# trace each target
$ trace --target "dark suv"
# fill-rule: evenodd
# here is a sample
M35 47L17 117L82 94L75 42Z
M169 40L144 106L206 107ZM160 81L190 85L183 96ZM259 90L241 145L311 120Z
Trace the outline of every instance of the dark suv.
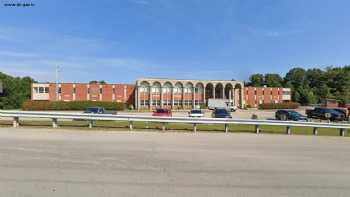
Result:
M326 120L337 121L341 121L346 120L346 116L342 113L333 109L327 108L316 107L315 109L311 110L306 110L307 117L310 118L314 118Z
M295 111L291 110L277 110L275 114L275 118L278 120L282 120L287 121L287 120L300 121L307 121L307 117Z

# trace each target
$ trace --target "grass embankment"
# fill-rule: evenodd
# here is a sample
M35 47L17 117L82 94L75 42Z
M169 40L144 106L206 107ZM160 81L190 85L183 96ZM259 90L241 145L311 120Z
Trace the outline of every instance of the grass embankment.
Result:
M101 130L125 130L129 128L127 121L96 121L94 124L94 129ZM81 129L88 130L88 121L59 121L58 123L59 127L66 128L77 129ZM52 127L52 122L48 120L46 121L20 120L20 126L27 127L49 128ZM161 130L163 124L161 123L134 122L133 126L134 130ZM166 125L166 129L172 131L177 131L188 132L193 131L193 125L189 124L179 123L170 123ZM224 125L204 124L198 124L197 127L197 131L212 132L224 132ZM229 132L234 132L255 133L255 126L251 125L229 125ZM261 126L261 133L282 134L286 134L286 127L282 126ZM306 127L292 127L291 131L293 135L313 135L313 129ZM318 135L327 136L339 136L339 129L318 128ZM12 121L0 120L0 127L8 127L12 126ZM346 129L346 136L350 136L350 131Z

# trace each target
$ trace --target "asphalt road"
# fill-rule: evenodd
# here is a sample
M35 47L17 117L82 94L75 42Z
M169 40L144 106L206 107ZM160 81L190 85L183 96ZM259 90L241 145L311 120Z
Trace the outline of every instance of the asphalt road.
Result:
M234 134L212 133L126 132L86 131L73 131L45 129L11 128L0 128L0 196L50 197L105 196L160 196L188 197L219 196L268 196L315 196L319 197L326 196L350 196L350 138L334 137L298 136L274 135Z

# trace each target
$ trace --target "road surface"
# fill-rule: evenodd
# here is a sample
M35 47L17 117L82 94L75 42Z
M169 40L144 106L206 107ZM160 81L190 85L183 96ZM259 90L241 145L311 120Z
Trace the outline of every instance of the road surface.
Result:
M44 129L14 128L0 128L0 196L50 197L54 196L61 197L119 196L126 197L130 196L159 197L172 196L176 197L231 196L243 197L282 196L314 196L321 197L350 196L350 138L336 137L269 135L208 133L132 132L79 131Z

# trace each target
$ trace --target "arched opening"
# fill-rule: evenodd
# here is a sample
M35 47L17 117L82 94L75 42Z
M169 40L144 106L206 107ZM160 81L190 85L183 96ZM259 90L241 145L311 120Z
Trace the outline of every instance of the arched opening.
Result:
M174 103L174 109L178 109L182 108L183 92L183 86L181 82L177 82L176 84L175 82L175 85L173 89Z
M224 93L225 97L223 98L228 99L231 101L233 100L233 88L232 84L226 84L225 87L225 95Z
M213 84L209 83L208 83L205 88L205 100L208 101L208 99L213 98L214 98L213 91L214 93L214 88Z
M163 85L162 90L162 98L163 102L162 100L163 106L165 108L171 108L172 102L172 84L169 82L167 82Z
M224 96L224 92L223 85L220 83L218 83L215 87L215 98L222 99Z
M184 96L183 100L184 104L184 108L192 108L193 96L193 84L191 82L187 82L185 85L184 90Z
M150 104L149 101L150 85L148 82L144 81L142 82L141 83L139 87L140 103L140 107L143 108L148 108Z
M234 88L234 104L239 107L243 107L242 98L242 85L240 84L236 84Z
M151 96L150 101L151 99L151 104L152 108L156 108L160 107L161 102L160 100L161 84L158 82L154 82L151 88L151 94L150 94Z
M195 87L194 100L195 101L194 106L200 106L204 104L204 85L201 83L197 83Z

